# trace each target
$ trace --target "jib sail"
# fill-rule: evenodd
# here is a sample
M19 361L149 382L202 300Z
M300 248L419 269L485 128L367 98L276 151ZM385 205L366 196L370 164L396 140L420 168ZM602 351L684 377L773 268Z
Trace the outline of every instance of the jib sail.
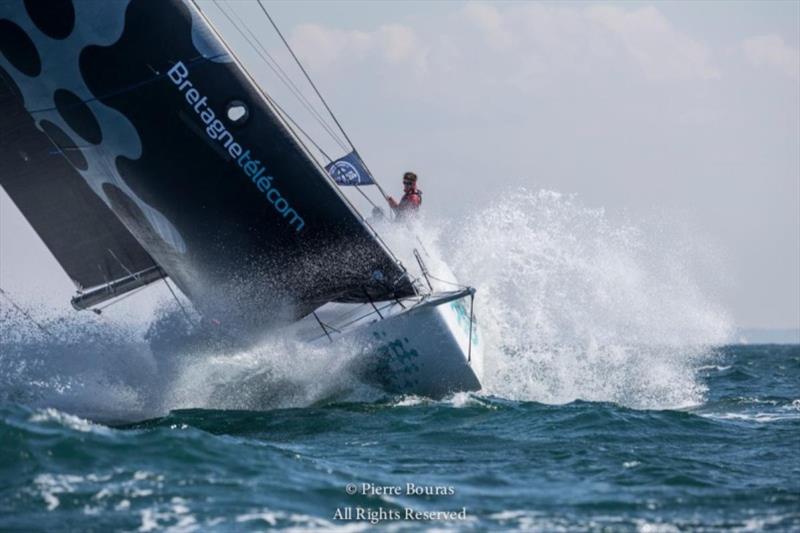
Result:
M0 64L20 90L29 119L49 138L62 161L67 161L102 206L107 206L150 257L169 275L203 312L222 314L236 309L238 317L254 318L256 323L271 318L296 318L329 301L357 302L411 296L415 291L404 270L343 198L324 171L304 149L194 7L182 0L123 2L64 1L60 9L49 9L50 3L6 2L0 5ZM34 168L46 169L52 154L44 150L30 154ZM0 115L2 129L19 128L19 115ZM45 198L24 213L52 210ZM83 234L85 239L97 240L102 232L93 229ZM120 260L128 269L137 264L131 257Z

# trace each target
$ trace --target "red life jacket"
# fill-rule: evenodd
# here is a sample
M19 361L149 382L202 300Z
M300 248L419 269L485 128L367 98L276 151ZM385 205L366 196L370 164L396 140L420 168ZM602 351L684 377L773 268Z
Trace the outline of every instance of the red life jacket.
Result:
M399 203L397 210L401 212L415 211L419 209L422 199L422 190L416 189L409 193L404 194Z

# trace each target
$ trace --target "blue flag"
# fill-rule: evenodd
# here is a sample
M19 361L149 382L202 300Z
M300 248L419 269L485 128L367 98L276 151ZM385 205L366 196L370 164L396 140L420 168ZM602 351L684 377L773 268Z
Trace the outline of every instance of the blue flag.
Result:
M357 153L354 151L331 163L325 167L326 170L336 183L343 186L360 185L369 185L374 183L372 177L367 170Z

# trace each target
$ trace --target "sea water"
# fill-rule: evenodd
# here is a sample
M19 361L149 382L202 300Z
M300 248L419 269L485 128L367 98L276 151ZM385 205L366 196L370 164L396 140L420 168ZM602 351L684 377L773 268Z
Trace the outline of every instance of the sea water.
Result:
M346 370L356 346L310 349L293 340L271 335L256 347L244 351L203 343L178 311L165 305L146 323L88 314L48 315L43 308L30 308L47 335L9 306L0 310L0 530L172 530L363 529L378 524L391 528L668 531L686 529L792 530L800 527L800 347L732 345L730 320L692 270L698 259L690 239L619 221L557 193L520 191L451 226L428 223L424 245L477 287L476 310L486 351L485 390L438 400L391 396L356 381Z

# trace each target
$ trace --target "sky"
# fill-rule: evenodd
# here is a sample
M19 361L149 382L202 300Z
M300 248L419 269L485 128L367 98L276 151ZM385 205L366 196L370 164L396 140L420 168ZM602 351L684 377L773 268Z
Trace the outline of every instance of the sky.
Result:
M654 217L689 228L719 259L720 269L700 275L718 288L717 296L739 327L800 328L800 3L796 2L392 2L278 1L265 4L314 78L360 152L384 186L398 193L401 172L412 169L419 173L427 210L449 218L483 207L503 191L523 187L573 194L583 203L634 219ZM27 275L53 280L55 294L69 293L72 287L47 254L3 192L0 198L0 283L17 283ZM280 89L258 56L211 1L200 4L263 87ZM238 16L287 69L291 66L256 2L225 2L225 10ZM344 154L329 138L331 153Z

